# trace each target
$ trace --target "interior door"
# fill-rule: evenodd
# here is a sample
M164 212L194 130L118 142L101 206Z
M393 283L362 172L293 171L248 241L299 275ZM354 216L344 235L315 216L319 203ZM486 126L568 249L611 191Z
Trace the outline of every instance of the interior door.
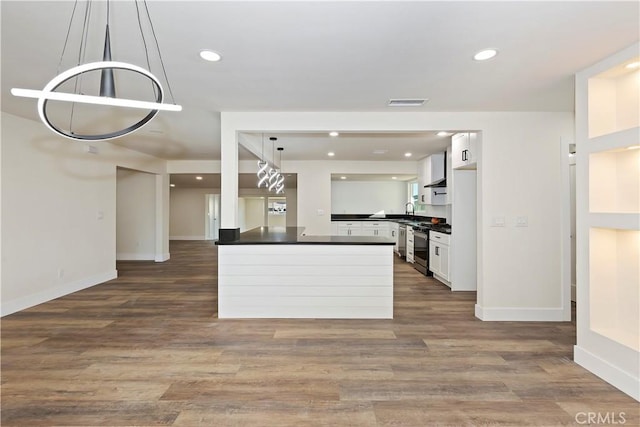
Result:
M219 236L220 199L220 195L214 194L205 194L206 201L205 206L206 206L205 215L205 240L218 240Z

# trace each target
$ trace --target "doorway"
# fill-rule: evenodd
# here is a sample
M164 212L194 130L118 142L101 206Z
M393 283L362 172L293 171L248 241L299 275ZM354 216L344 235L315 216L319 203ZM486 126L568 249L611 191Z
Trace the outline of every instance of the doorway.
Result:
M286 197L268 197L268 227L286 227Z
M205 194L205 240L218 240L219 236L219 230L220 226L219 222L220 214L220 194Z

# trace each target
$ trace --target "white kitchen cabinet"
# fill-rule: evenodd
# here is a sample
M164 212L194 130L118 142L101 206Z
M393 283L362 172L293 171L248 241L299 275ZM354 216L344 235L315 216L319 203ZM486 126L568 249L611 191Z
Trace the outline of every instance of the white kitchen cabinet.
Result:
M432 205L443 205L447 204L447 187L428 187L426 188L420 188L420 194L419 203L423 204Z
M342 236L357 236L362 235L362 223L359 221L338 221L337 230L338 231L337 235Z
M395 241L394 250L395 253L399 254L399 224L395 222L389 222L388 225L389 237L390 237Z
M435 278L451 287L450 282L450 235L431 231L429 234L429 270L433 272Z
M414 257L414 234L413 230L411 226L407 226L406 235L406 261L410 263L414 263L415 262Z
M474 132L465 132L463 133L459 133L452 136L452 163L453 169L477 169L477 144L478 134Z
M452 192L451 197L451 224L452 228L450 238L450 274L449 279L452 291L477 291L477 170L453 170L448 180Z
M361 232L363 236L388 237L390 236L389 222L381 222L363 221L362 224Z

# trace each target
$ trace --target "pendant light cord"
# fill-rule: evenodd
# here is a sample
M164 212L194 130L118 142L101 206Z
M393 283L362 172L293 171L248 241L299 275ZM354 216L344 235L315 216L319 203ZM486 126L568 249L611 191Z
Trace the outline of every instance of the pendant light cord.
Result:
M142 25L139 6L138 4L138 0L135 0L136 13L139 27L142 41L143 43L146 60L148 70L151 70L151 68L148 50L147 44ZM155 84L151 83L152 89L155 97L157 96Z
M150 15L147 2L148 1L144 0L143 1L148 19L153 37L155 42L158 53L159 58L165 80L167 84L167 88L174 104L176 103L168 77L166 71L164 63L159 46L159 45ZM137 5L137 0L136 3Z
M78 60L77 65L80 65L86 59L86 48L88 36L90 16L91 16L92 2L88 0L85 9L82 32L78 53ZM74 81L74 93L80 93L82 90L83 75L81 75ZM70 133L73 133L73 123L75 107L75 103L71 103L71 110L69 120L69 129Z
M57 70L57 74L60 74L60 72L64 56L68 42L73 20L75 15L76 7L77 9L78 0L76 0L73 7L70 19L69 20L68 28L65 39L62 51L60 56L60 60L58 64Z

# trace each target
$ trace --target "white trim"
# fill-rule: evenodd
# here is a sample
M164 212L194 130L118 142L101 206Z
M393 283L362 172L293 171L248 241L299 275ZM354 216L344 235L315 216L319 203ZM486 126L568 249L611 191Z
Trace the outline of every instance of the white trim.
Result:
M475 304L475 316L481 320L486 321L564 321L564 312L563 308L541 308L519 307L510 307L488 308Z
M561 217L560 224L560 255L561 259L560 272L560 299L563 312L563 318L558 320L571 321L572 312L571 307L572 295L571 282L571 273L572 269L571 260L572 245L571 240L571 188L570 167L571 163L575 163L575 157L569 157L570 146L575 140L562 137L560 142L559 153L561 160L561 178L562 182L561 189L562 194L560 206Z
M192 236L171 236L170 235L169 240L207 240L204 235L196 235Z
M156 253L116 253L116 261L152 261L156 260Z
M102 283L117 278L117 270L113 270L65 284L47 289L47 290L34 294L8 301L3 301L0 307L1 311L0 316L4 316L35 306L52 300Z
M631 373L624 371L613 365L582 347L574 345L574 361L597 376L630 396L640 402L640 378L634 377Z
M156 254L155 261L156 262L164 262L170 259L170 253L167 252L167 253Z

